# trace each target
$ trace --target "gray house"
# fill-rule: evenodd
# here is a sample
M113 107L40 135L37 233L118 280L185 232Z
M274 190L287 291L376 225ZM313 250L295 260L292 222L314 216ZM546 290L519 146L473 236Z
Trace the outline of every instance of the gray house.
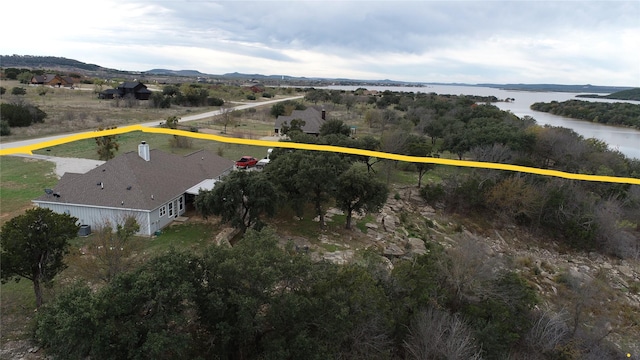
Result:
M276 135L281 135L283 126L291 126L291 121L296 119L304 121L304 125L302 127L302 131L305 133L315 135L319 135L321 125L326 121L326 114L324 109L320 111L312 107L309 107L304 110L294 110L290 116L280 116L275 120L274 131Z
M33 201L37 206L48 208L58 213L66 213L78 218L81 224L96 227L108 222L114 225L121 222L128 216L134 216L140 225L139 234L149 236L168 225L176 218L184 214L188 206L192 205L193 199L200 189L210 190L216 181L233 169L233 162L206 150L200 150L185 156L166 153L159 150L150 150L149 145L144 142L138 146L138 152L129 152L112 159L84 174L65 173L55 188L45 190L44 194Z

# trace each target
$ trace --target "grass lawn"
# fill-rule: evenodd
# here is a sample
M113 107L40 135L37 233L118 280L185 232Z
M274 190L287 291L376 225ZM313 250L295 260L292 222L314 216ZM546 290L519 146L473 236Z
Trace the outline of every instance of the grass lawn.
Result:
M128 152L133 151L137 152L137 148L141 141L145 141L150 145L151 149L159 149L165 152L185 155L201 149L207 149L224 157L231 160L236 160L245 155L250 155L260 159L266 155L266 148L257 146L230 144L207 140L197 139L192 139L192 145L188 148L179 148L171 147L170 142L172 135L146 133L139 131L136 131L118 135L117 142L119 145L119 150L115 156ZM34 151L37 154L61 157L74 157L98 160L98 155L96 149L96 144L94 139L87 139Z
M150 253L158 253L172 248L181 249L200 250L211 244L215 235L220 228L218 224L195 222L186 222L186 223L170 226L163 229L160 235L151 239L145 239L146 243L144 250Z
M52 162L20 158L18 157L2 156L0 159L0 225L15 216L19 215L26 209L32 207L31 200L42 194L44 189L53 187L57 182L57 178L54 173L55 166Z

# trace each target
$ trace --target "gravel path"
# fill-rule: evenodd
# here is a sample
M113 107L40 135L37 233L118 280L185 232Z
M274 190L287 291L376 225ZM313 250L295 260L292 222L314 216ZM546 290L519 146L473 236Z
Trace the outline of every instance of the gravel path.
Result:
M55 174L60 178L65 172L76 173L85 173L94 168L104 163L104 161L95 160L78 158L55 157L51 156L39 155L16 154L11 156L50 161L56 164Z

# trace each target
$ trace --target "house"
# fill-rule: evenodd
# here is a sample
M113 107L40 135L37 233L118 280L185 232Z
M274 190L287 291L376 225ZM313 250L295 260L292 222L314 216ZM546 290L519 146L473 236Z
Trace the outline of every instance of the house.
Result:
M71 77L61 76L54 74L44 74L42 75L34 75L31 79L30 83L33 85L45 85L57 87L72 87L74 83L73 79Z
M123 97L132 96L139 100L149 100L151 93L151 91L147 89L147 86L137 81L131 82L125 82L121 84L115 89L108 89L99 93L98 97L102 99L112 99L116 97L125 98Z
M140 225L139 234L149 236L168 225L184 213L200 190L210 190L217 181L233 169L233 161L225 159L207 150L200 150L185 156L171 154L158 150L150 150L149 145L144 142L138 146L138 152L128 152L108 161L84 174L65 173L53 189L46 189L44 194L33 201L36 206L48 208L58 213L66 213L78 218L81 225L96 227L108 222L112 224L121 223L128 216L134 216Z
M282 130L283 126L290 126L292 120L302 120L304 123L301 130L305 133L315 135L319 135L321 125L326 121L326 113L324 109L320 111L313 107L309 107L304 110L295 110L288 116L280 116L275 120L274 131L276 135L282 135Z

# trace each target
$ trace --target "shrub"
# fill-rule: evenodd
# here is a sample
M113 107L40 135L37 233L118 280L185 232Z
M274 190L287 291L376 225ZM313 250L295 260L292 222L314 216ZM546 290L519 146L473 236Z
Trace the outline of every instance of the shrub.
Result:
M26 89L21 87L13 87L11 93L13 95L25 95L26 93Z
M0 122L0 136L7 136L11 134L11 133L8 121L3 120L1 121Z
M272 98L273 96L272 94L265 92L263 92L262 97L268 98Z
M221 106L224 104L224 100L219 98L213 97L209 97L211 98L207 98L207 105L210 106Z
M440 184L427 184L420 189L420 194L429 204L434 204L444 199L445 193L444 187Z
M252 94L250 94L245 97L249 100L256 100L256 96Z
M27 127L34 123L38 123L43 122L47 114L35 106L29 105L20 105L4 103L0 105L0 115L1 119L7 122L9 127Z

